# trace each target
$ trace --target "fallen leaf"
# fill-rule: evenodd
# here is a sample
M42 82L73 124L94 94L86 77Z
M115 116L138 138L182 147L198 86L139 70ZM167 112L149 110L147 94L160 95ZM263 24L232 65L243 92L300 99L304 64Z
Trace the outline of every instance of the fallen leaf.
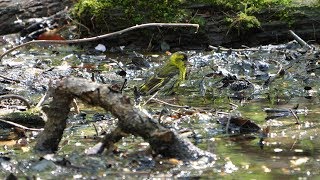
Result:
M179 160L174 158L170 158L170 160L169 158L167 162L170 164L174 165L178 165L182 164L182 161Z
M49 30L43 33L38 36L37 40L65 40L62 36L58 34L56 29L52 30Z

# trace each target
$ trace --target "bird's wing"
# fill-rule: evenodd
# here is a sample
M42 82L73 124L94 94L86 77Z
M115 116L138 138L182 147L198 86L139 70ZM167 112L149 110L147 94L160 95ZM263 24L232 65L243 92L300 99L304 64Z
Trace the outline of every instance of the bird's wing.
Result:
M171 64L167 64L162 68L157 69L157 71L155 73L158 77L163 78L170 78L178 74L179 74L179 69L175 66Z
M154 76L147 80L147 81L141 88L142 91L147 95L153 94L154 93L160 89L166 82L164 81L167 81L166 78L162 78L155 76Z
M149 95L154 93L157 91L169 81L170 81L171 78L176 75L179 74L179 70L177 67L170 64L166 64L161 68L157 69L154 75L147 80L140 88L140 92L144 94L145 95Z

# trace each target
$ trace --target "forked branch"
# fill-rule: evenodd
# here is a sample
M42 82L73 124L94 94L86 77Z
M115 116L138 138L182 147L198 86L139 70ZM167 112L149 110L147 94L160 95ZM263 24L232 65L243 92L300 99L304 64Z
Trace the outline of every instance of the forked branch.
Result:
M196 160L202 157L205 157L212 162L215 158L215 155L211 153L203 151L195 146L187 140L180 137L176 132L164 127L155 120L131 104L129 98L111 89L111 85L104 85L92 82L88 80L76 78L65 78L65 79L55 82L50 93L53 98L48 107L43 109L47 115L48 119L45 126L44 130L37 141L36 150L47 152L53 152L57 150L59 142L61 139L66 123L67 116L70 110L69 106L75 97L90 105L99 106L112 113L118 120L117 128L113 131L105 136L104 140L98 144L96 148L91 149L90 154L100 153L103 152L104 148L112 147L112 145L128 134L131 134L142 137L150 146L153 151L166 157L173 157L184 160Z

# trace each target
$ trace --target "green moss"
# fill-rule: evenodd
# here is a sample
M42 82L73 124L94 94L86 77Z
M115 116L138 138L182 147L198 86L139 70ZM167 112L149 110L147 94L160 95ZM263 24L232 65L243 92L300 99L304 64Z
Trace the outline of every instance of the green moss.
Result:
M244 30L245 31L254 28L258 28L260 27L260 23L258 19L254 16L251 16L245 13L241 12L235 17L233 18L229 18L225 19L229 22L230 22L230 29L234 28L238 30L238 34L239 32Z
M152 1L146 0L79 0L77 4L75 5L72 13L75 18L81 25L79 28L82 35L93 35L116 31L131 26L138 24L154 22L187 22L198 23L201 25L205 25L206 21L203 17L197 16L197 12L192 12L193 8L186 8L191 5L200 4L206 4L210 5L219 12L223 12L226 16L226 22L230 24L230 29L235 29L239 32L246 31L260 27L261 21L269 21L278 20L287 21L289 25L294 23L293 15L294 11L292 11L293 6L292 0L207 0L191 0L187 1L179 0L156 0ZM265 17L259 18L261 12L265 12L270 10L270 17Z
M28 109L27 111L18 112L14 112L6 115L2 117L3 119L20 124L26 126L31 127L29 126L36 127L43 127L45 123L45 122L42 118L42 112L39 110L41 109L33 108L32 109Z
M195 0L191 2L198 3L204 3L218 7L223 10L227 11L226 16L226 22L230 24L230 30L234 29L238 30L238 33L252 29L256 28L260 28L260 21L256 15L260 12L269 9L277 7L277 8L282 7L289 7L293 0L235 0L231 1L227 0L205 0L195 1ZM280 10L279 13L280 17L285 12L288 12L284 10Z
M137 24L145 23L150 22L180 22L183 18L187 16L186 11L182 8L182 4L180 0L157 0L153 1L141 0L79 0L75 6L72 13L75 18L82 24L95 33L104 32L108 32L116 30Z

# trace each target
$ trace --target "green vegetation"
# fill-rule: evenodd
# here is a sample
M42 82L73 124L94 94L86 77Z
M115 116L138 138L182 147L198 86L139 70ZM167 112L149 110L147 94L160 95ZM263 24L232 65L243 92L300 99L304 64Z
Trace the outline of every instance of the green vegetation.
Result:
M181 7L182 3L178 0L165 1L161 0L150 1L146 0L89 0L80 0L75 6L73 10L73 14L79 22L89 28L90 30L95 32L104 31L104 32L113 31L115 26L119 29L133 25L138 24L149 22L179 22L183 20L183 18L187 16L186 11Z
M234 28L238 30L238 33L240 33L240 31L247 30L252 28L256 28L260 27L260 23L258 19L254 16L248 15L247 13L241 12L236 16L232 18L230 17L228 17L226 18L227 22L230 22L230 28Z
M40 109L36 108L31 108L33 109L28 109L27 111L17 112L13 112L9 114L3 116L2 118L6 120L20 124L25 126L29 126L32 125L32 127L43 127L45 123L45 122L41 116L42 116L42 113Z
M256 16L255 17L256 13L260 12L260 11L276 7L282 7L280 6L286 7L290 5L292 1L290 0L235 0L231 1L223 0L202 0L202 2L215 6L221 7L227 11L231 12L232 13L227 13L226 21L231 24L230 25L230 29L234 29L238 30L238 32L250 30L248 29L260 28L260 22Z
M79 0L73 10L73 14L76 20L83 25L84 29L81 29L81 33L88 34L96 34L109 32L125 28L137 24L152 22L190 22L204 24L205 20L199 16L196 16L197 12L192 12L192 8L187 8L191 5L200 4L205 4L214 6L217 10L226 14L226 22L230 24L230 29L236 29L238 32L260 27L260 21L257 16L259 12L265 11L273 9L272 19L281 20L287 20L290 24L292 20L290 14L295 12L288 13L287 9L293 6L293 0L235 0L231 1L227 0L192 0L188 1L176 0L154 0L156 1L141 0Z

